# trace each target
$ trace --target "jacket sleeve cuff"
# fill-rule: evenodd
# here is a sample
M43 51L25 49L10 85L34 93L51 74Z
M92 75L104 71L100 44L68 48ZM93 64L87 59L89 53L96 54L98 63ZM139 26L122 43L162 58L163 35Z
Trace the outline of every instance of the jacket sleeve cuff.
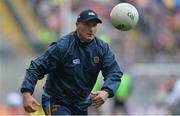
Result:
M21 90L21 93L28 92L32 95L33 92L29 89L27 88L21 88L20 92Z

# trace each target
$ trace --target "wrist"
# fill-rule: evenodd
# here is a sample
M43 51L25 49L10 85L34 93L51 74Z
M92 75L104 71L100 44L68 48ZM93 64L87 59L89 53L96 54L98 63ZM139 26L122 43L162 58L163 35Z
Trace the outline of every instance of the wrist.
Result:
M109 95L108 98L112 98L114 96L113 92L110 88L106 87L102 87L101 90L107 91Z
M31 93L29 92L24 92L23 95L24 97L31 96Z
M31 94L31 96L33 92L29 89L27 88L21 88L21 90L20 90L22 94L27 92Z
M106 92L107 96L108 98L110 94L109 95L109 90L107 89L103 89L102 91Z

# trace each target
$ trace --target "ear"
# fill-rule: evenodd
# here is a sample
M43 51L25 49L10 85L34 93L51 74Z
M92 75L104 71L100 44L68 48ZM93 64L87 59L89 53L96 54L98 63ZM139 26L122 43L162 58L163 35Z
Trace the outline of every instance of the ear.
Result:
M78 31L80 23L80 22L76 22L76 28Z
M78 26L79 22L76 22L76 28Z

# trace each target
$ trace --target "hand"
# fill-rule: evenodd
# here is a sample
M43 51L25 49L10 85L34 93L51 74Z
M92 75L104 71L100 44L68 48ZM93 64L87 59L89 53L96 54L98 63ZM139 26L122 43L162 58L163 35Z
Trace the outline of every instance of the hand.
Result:
M36 111L37 110L33 107L37 106L40 106L40 104L33 98L29 92L24 92L23 95L23 105L26 112L31 113Z
M96 108L98 108L103 104L104 104L107 99L109 95L110 94L106 91L103 90L99 91L95 92L97 93L91 93L92 105L93 106Z

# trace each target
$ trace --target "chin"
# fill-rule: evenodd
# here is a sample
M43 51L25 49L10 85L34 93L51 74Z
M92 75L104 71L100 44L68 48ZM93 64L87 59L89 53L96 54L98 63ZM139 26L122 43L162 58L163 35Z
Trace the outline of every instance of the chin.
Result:
M90 37L87 37L83 39L88 42L92 40L94 38Z
M90 38L85 40L87 41L88 42L89 42L93 40L94 39Z

